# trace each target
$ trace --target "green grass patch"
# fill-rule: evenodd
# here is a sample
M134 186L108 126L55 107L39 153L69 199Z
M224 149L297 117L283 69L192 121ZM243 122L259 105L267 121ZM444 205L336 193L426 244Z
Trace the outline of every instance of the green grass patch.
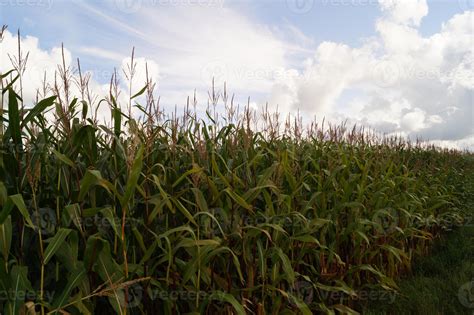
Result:
M459 228L442 237L435 244L429 256L416 259L414 263L413 274L403 278L399 281L400 293L393 304L378 303L374 300L364 314L371 314L454 314L472 314L474 310L474 281L470 295L466 294L465 288L467 284L474 280L474 226L468 226Z

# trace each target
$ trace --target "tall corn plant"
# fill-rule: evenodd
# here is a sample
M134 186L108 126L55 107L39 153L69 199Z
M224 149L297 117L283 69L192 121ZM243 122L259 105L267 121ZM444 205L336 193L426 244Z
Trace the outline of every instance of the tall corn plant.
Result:
M280 126L276 115L265 112L263 128L253 128L255 116L248 107L239 115L228 101L225 90L222 96L228 117L226 125L210 110L204 118L188 111L181 118L176 115L164 119L153 99L152 81L135 93L130 87L130 100L143 114L137 118L122 110L113 87L104 102L110 106L112 126L98 124L92 117L92 105L87 97L75 97L58 87L55 95L21 110L21 98L15 90L16 73L2 74L2 94L7 102L1 121L5 128L2 137L0 193L0 291L8 294L0 302L0 308L6 313L77 314L110 313L123 314L164 313L236 314L355 313L361 306L357 301L361 290L396 290L395 278L410 271L413 258L426 253L433 239L445 230L462 223L466 214L462 206L473 194L473 158L471 154L414 145L397 138L380 138L357 128L349 130L344 125L303 127L299 118ZM46 121L51 111L60 123L52 124ZM220 97L212 90L210 103L216 105ZM67 81L68 70L64 64L61 72Z

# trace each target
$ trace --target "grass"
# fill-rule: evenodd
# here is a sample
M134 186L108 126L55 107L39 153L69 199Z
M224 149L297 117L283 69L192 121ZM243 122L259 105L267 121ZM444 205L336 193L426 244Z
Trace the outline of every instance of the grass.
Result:
M27 61L20 48L11 72L0 74L2 110L0 128L0 309L7 314L34 313L47 314L267 314L358 313L368 296L388 297L398 290L396 279L409 273L416 259L428 253L434 239L468 219L467 202L473 199L474 169L474 157L471 153L442 149L393 137L382 137L361 128L339 125L303 124L301 117L292 117L282 120L277 113L253 111L248 105L239 109L224 87L222 91L212 87L204 117L189 109L198 105L190 100L182 116L162 112L154 92L155 84L149 79L136 91L130 81L127 104L120 104L120 90L116 74L112 77L108 95L101 97L89 95L88 75L61 63L53 82L46 82L34 104L25 104L22 97L22 76ZM96 116L99 105L110 109L111 121L100 123ZM126 75L132 82L135 67L133 55ZM142 113L132 117L132 108Z
M462 197L464 205L468 211L466 224L457 227L453 230L441 236L436 241L428 256L419 257L414 261L412 273L407 274L398 281L400 291L391 304L369 303L364 311L365 314L447 314L473 314L474 308L474 199L468 195ZM466 174L467 177L474 177L474 174Z
M471 300L468 299L469 295L462 295L464 286L474 280L474 226L470 226L457 229L438 240L429 256L417 259L414 264L413 274L399 281L400 293L393 304L385 305L373 303L371 307L363 313L368 314L473 314L474 308L471 291Z

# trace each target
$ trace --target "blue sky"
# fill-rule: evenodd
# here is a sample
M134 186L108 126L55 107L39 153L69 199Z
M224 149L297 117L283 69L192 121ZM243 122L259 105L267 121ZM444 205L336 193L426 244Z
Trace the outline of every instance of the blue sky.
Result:
M0 0L1 19L3 24L8 24L11 34L20 28L24 37L24 44L31 52L31 61L36 72L47 70L54 76L54 63L58 56L57 47L64 43L71 66L76 58L80 58L83 70L90 70L98 93L104 90L114 68L121 70L126 64L131 48L135 46L141 80L145 62L158 86L158 92L165 107L182 106L187 96L196 91L204 107L207 102L206 94L213 76L220 87L225 80L241 104L250 96L256 109L268 102L271 107L290 114L300 109L307 117L316 116L368 125L388 134L395 133L414 138L419 136L451 146L474 148L474 116L473 112L474 64L473 40L474 6L471 0L283 0L276 1L186 0L105 0L101 1L59 0ZM6 55L14 51L14 39L12 34L4 43L2 63L6 65ZM122 76L122 83L126 85L126 78Z
M121 5L122 0L113 1L69 0L31 0L31 5L25 5L19 0L17 4L12 0L8 0L1 8L3 24L9 25L10 30L20 29L25 34L41 38L40 47L47 50L62 43L84 62L86 67L108 69L117 65L111 60L99 60L88 55L82 54L79 48L85 46L95 46L127 55L134 45L138 51L147 51L149 45L140 41L137 37L122 32L103 18L84 9L83 4L101 11L105 14L124 23L134 25L128 21L135 19L139 9L155 8L166 11L181 6L193 10L193 0L124 0L125 4ZM209 0L216 5L217 11L220 6L230 7L257 23L273 27L278 27L283 24L290 24L297 28L306 36L313 41L313 48L324 41L333 41L356 46L361 44L365 38L375 35L374 25L377 18L383 16L376 0L265 0L261 1L239 0ZM429 13L423 20L419 29L422 35L431 35L439 31L442 23L457 13L462 13L464 9L462 3L457 5L455 0L434 0L428 2L430 8ZM302 11L292 11L292 7L298 8ZM156 33L158 39L160 34Z
M285 0L242 1L238 0L215 0L226 6L230 6L256 20L269 25L278 25L286 20L290 22L316 41L331 40L355 44L363 37L374 35L373 27L375 19L381 16L381 11L375 0L361 0L359 5L348 5L352 0L342 0L333 5L328 4L331 0L315 0L311 9L301 14L293 12L289 9ZM98 18L81 11L80 2L87 3L102 10L119 19L125 20L129 17L128 13L122 11L113 1L45 0L30 1L39 5L22 5L20 0L17 4L10 5L8 0L1 5L2 21L13 29L21 28L25 33L43 38L45 48L56 45L68 36L72 37L71 44L90 39L86 33L78 32L78 27L86 27L103 26ZM431 11L423 21L420 30L426 35L438 31L442 22L447 20L455 14L463 12L463 4L457 5L455 0L433 0L428 2ZM140 3L145 7L155 6L160 0L144 0ZM178 5L168 5L163 1L162 9ZM54 32L50 32L52 28L56 28Z

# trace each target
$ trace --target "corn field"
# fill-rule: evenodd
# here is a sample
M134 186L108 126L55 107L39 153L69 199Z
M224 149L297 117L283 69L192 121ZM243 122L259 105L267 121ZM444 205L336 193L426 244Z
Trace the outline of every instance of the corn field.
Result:
M474 159L471 153L442 149L393 137L384 137L357 127L349 128L344 125L303 124L299 117L281 121L277 113L257 113L248 106L238 110L226 92L210 91L208 109L203 116L190 109L195 103L190 99L183 115L163 113L153 97L153 82L146 82L145 87L129 98L129 104L119 104L115 79L111 80L110 93L100 102L110 110L111 123L101 123L94 117L95 101L88 97L84 75L76 83L82 93L73 96L70 68L59 66L58 77L48 88L49 96L39 97L35 104L24 104L20 88L22 64L1 75L2 91L0 177L0 313L10 314L358 314L363 306L358 295L363 291L397 292L396 278L409 272L414 258L427 254L434 239L442 233L463 223L471 210L462 208L465 200L474 198ZM123 107L138 108L142 113L136 117ZM225 108L220 115L214 109Z

